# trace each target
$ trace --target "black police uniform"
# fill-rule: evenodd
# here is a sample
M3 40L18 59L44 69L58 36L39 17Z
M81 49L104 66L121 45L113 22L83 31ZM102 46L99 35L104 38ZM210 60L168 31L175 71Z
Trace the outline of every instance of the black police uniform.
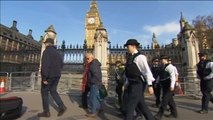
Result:
M159 65L152 65L151 70L152 73L154 78L155 78L155 81L152 83L154 87L154 94L156 98L155 104L157 108L158 107L160 106L160 99L161 91L161 87L160 83L157 83L157 80L159 75L160 69Z
M118 96L118 102L121 110L122 104L122 97L123 91L124 79L123 74L124 76L124 67L123 69L120 65L117 69L115 69L116 74L115 75L115 79L117 84L116 88L116 92Z
M128 97L127 100L127 107L125 112L125 116L124 120L133 120L133 117L134 111L137 105L139 107L142 113L146 119L147 120L154 120L154 118L148 108L145 102L144 93L144 89L146 85L146 83L142 80L141 75L142 75L136 64L133 62L135 58L139 55L139 53L135 53L137 54L131 55L128 57L125 70L126 70L126 76L128 80L129 84L127 88Z
M171 86L171 82L172 82L170 78L170 73L166 71L166 68L170 65L172 64L167 64L165 65L164 65L163 69L161 69L159 77L160 77L160 83L163 91L163 95L161 105L158 112L156 116L155 116L157 120L160 120L161 119L163 115L165 110L166 110L167 105L169 105L170 106L171 114L173 117L177 117L177 114L176 105L174 101L173 96L174 92L170 90Z
M213 78L207 79L204 78L211 74L213 71L212 72L211 68L206 68L206 65L210 62L212 61L206 60L201 60L197 65L197 73L200 78L200 85L201 91L203 95L202 98L202 110L203 110L207 112L208 112L208 105L210 100L213 104L213 97L211 93L213 89Z

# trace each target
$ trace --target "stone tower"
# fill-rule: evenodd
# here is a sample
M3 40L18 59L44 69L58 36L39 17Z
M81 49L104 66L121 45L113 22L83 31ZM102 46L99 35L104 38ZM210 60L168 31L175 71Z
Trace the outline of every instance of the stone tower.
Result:
M159 43L158 45L157 39L155 33L153 33L152 42L152 49L160 48L159 47Z
M96 0L93 0L90 5L90 8L86 15L86 19L85 24L86 25L85 30L85 38L87 46L87 48L92 48L94 45L94 36L97 28L100 26L101 20L98 10L97 4Z
M198 57L199 49L198 45L198 41L195 35L195 30L183 17L182 12L181 14L181 18L180 22L181 30L179 36L180 43L182 51L182 57L183 69L185 74L183 76L185 77L185 81L183 81L189 84L186 84L185 90L187 94L195 94L198 92L196 88L200 88L197 86L196 87L197 76L196 69L196 65L199 61Z
M107 87L108 83L108 71L107 73L108 68L107 64L108 56L107 48L108 44L108 36L107 32L102 23L101 21L101 23L97 29L96 28L96 32L94 38L95 39L94 46L94 54L95 58L97 58L101 63L102 64L101 68L102 72L102 81Z

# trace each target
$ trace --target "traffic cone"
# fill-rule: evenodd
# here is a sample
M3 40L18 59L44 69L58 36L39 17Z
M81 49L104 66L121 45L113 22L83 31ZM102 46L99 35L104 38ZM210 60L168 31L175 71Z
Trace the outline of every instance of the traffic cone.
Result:
M0 94L4 94L6 92L5 85L5 80L2 79L0 85Z

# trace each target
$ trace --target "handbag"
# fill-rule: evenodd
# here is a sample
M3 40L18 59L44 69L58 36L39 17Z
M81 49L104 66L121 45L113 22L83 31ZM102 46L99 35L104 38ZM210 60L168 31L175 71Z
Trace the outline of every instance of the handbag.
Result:
M103 99L108 96L108 95L105 85L101 85L99 89L99 94L101 99Z

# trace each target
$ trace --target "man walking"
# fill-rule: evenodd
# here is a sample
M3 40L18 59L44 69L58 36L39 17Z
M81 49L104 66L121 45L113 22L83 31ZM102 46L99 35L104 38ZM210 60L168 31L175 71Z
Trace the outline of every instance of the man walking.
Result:
M144 89L146 85L147 82L148 86L148 90L150 94L153 94L153 90L152 83L155 79L154 79L150 69L147 62L146 57L138 52L137 48L138 48L140 43L135 39L129 39L124 46L127 47L128 51L130 54L128 57L125 70L126 75L128 82L127 90L128 94L127 103L124 120L133 120L134 118L133 116L136 106L140 108L140 110L146 119L147 120L154 120L154 118L147 106L145 102L144 95Z
M42 99L43 111L42 113L38 113L38 117L50 117L49 104L49 92L59 108L58 115L59 116L63 115L63 114L66 110L67 109L61 99L57 91L57 87L59 80L61 76L61 71L63 64L62 58L61 56L54 45L54 40L48 37L44 43L46 48L44 52L43 53L41 64L41 75L42 79L41 84L41 93Z
M160 102L161 90L161 86L159 82L159 74L160 70L159 63L159 59L158 58L154 58L152 61L151 71L153 75L153 76L155 79L156 80L152 82L154 83L152 83L154 87L154 94L156 98L155 104L152 106L158 108L160 107L161 100Z
M165 55L164 55L160 58L163 65L163 67L160 72L160 83L162 87L163 93L163 95L161 105L158 112L156 116L155 115L156 120L160 120L161 119L165 111L168 104L170 107L171 114L167 117L172 117L177 118L177 112L176 105L173 98L175 85L176 80L174 66L171 64L169 64L169 57Z
M88 117L96 117L97 113L98 112L96 111L101 109L101 102L99 92L100 87L102 84L102 79L101 64L98 60L94 58L93 54L89 53L87 53L86 58L87 62L91 64L90 65L88 71L88 84L90 87L90 94L89 98L91 107L91 113L85 115Z
M123 98L122 100L124 91L123 89L124 85L124 68L121 63L121 61L116 61L115 66L116 67L115 70L115 79L117 84L116 88L116 92L118 96L119 110L121 110L122 102Z
M198 64L197 65L197 73L200 78L200 83L201 91L203 95L202 98L202 107L200 111L197 111L201 114L207 114L208 112L208 105L210 100L213 104L213 95L211 93L213 89L213 62L212 62L208 60L207 59L207 54L205 53L199 53L199 56L200 60Z

